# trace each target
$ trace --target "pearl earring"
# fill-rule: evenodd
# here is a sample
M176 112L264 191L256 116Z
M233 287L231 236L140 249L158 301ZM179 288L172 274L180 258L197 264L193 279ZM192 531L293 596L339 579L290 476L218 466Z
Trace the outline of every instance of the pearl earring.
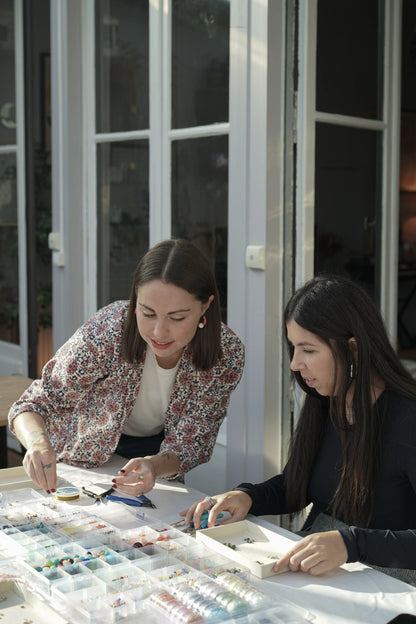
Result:
M203 316L202 318L201 316L200 322L198 324L198 328L202 329L206 326L207 322L207 320L205 316Z

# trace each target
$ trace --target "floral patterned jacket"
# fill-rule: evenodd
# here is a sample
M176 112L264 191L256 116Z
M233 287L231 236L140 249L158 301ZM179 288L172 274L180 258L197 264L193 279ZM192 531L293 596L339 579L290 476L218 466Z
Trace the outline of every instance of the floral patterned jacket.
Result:
M96 467L106 462L115 451L125 422L131 413L140 387L143 364L134 365L121 358L120 352L123 323L127 313L128 301L118 301L99 310L64 344L44 367L41 379L35 381L12 406L9 412L9 425L12 432L14 417L23 412L36 412L44 418L50 440L57 454L57 460L78 466ZM225 416L231 393L240 381L244 366L244 346L232 330L223 324L222 329L223 358L209 371L199 371L193 365L190 351L185 347L179 366L173 390L165 418L165 436L160 451L172 450L180 459L179 476L210 459L220 426Z

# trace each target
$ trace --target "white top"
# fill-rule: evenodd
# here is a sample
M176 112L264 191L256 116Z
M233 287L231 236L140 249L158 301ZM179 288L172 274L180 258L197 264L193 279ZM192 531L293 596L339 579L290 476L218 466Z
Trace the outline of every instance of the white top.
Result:
M172 392L180 359L174 368L169 369L165 369L159 366L152 350L147 347L145 360L139 392L131 414L123 428L123 433L128 435L142 437L157 435L163 430L166 412Z

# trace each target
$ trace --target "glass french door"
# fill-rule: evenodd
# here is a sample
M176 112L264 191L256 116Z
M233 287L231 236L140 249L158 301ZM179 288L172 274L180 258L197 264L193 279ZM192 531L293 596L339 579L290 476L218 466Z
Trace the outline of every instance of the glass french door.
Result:
M324 0L318 0L317 11L316 95L315 154L315 272L329 271L348 276L368 289L374 297L377 286L375 267L379 264L380 250L378 233L381 225L381 207L383 104L383 55L384 25L383 3L377 1L343 3L334 11L334 4ZM334 29L335 19L339 19L339 27ZM358 29L356 20L358 12L360 16Z
M0 27L2 34L2 40L0 48L0 233L0 374L27 374L27 361L26 262L24 179L24 129L23 92L23 17L21 0L3 0L0 9Z
M227 287L228 180L228 104L230 3L222 1L165 0L156 2L145 0L97 0L94 5L95 75L95 103L91 121L93 150L90 163L96 177L97 273L97 307L118 299L128 299L134 267L147 249L157 241L171 236L187 238L196 243L210 258L220 287L224 321L226 317Z
M400 214L398 278L398 340L399 354L406 362L412 372L416 376L416 93L415 89L416 79L416 36L415 32L416 16L416 3L412 0L403 0L402 17L402 44L401 97L400 166Z
M398 181L399 127L397 81L400 69L399 41L400 3L383 0L354 0L344 3L335 3L330 0L313 0L300 4L300 63L301 75L299 93L300 145L297 177L299 196L296 279L299 283L317 273L328 272L345 275L362 285L381 307L393 340L396 334L396 316L398 224Z

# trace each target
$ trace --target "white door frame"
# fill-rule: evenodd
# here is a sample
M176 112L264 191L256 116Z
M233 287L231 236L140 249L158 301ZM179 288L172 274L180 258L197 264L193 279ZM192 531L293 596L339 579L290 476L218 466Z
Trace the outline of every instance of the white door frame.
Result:
M86 4L81 0L60 0L60 2L51 2L51 92L52 118L51 128L52 178L52 228L54 236L48 240L52 253L53 333L53 350L59 348L86 319L87 300L89 289L86 266L88 259L87 250L90 242L85 221L87 200L86 187L86 133L84 123L85 93L83 82L83 54L85 50L85 39L80 35L83 31L83 10Z
M286 401L282 388L285 372L282 365L283 349L281 323L284 295L283 266L290 259L284 257L284 160L285 140L286 0L255 2L238 0L232 7L231 19L229 208L230 222L228 272L230 324L242 339L246 348L246 364L243 381L232 396L227 425L227 489L243 481L260 481L281 470L283 441L282 433ZM265 272L245 267L246 245L266 245Z

